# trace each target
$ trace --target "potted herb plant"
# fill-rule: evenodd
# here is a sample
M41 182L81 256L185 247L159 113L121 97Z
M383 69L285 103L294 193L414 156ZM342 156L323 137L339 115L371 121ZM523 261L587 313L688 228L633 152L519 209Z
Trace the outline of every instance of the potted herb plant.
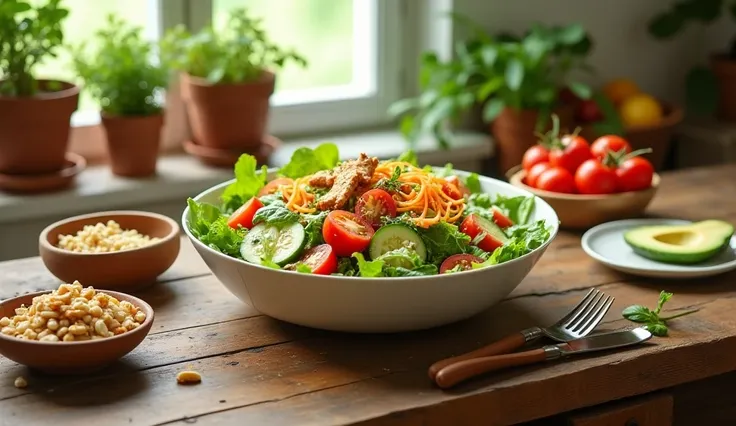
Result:
M73 49L73 62L75 70L84 83L85 88L100 105L102 125L106 133L112 171L116 175L131 177L142 177L155 175L162 127L164 123L161 92L167 87L168 72L161 64L154 62L154 44L143 37L143 28L130 25L110 14L103 29L96 32L94 38L96 44L94 49L89 50L86 42Z
M217 149L244 152L253 152L262 144L268 123L270 98L275 88L275 69L282 67L290 60L301 66L308 65L304 58L292 50L284 50L271 41L262 27L261 20L250 16L245 8L233 9L224 28L217 30L211 23L192 35L181 25L168 31L161 42L162 59L173 69L181 71L181 90L193 135L194 143Z
M697 113L708 114L715 112L718 118L725 121L736 121L736 38L733 38L727 50L710 54L709 66L695 66L688 74L686 78L686 104L690 110ZM736 6L731 2L725 2L721 0L682 0L673 4L670 8L655 16L649 22L648 28L649 34L658 39L670 39L686 28L688 24L695 22L706 24L713 23L725 13L736 21Z
M590 97L591 89L583 83L568 81L569 72L576 68L585 68L584 59L591 47L591 41L581 25L573 24L565 27L547 27L536 25L521 38L506 34L491 36L479 30L469 41L457 44L452 60L441 62L434 53L426 53L422 59L420 78L421 92L419 96L395 102L389 109L389 115L402 116L400 128L409 141L414 141L422 132L432 132L442 148L448 148L451 135L450 127L457 118L478 104L482 104L482 119L489 124L497 147L498 168L503 173L520 163L524 151L537 141L537 133L549 124L550 114L555 111L564 127L573 124L573 109L565 103L561 95L564 89L583 99Z
M0 173L13 174L36 174L56 173L64 167L69 138L71 116L78 106L79 88L70 82L36 79L34 75L34 68L44 60L55 55L63 43L62 23L68 15L68 10L62 7L59 0L48 0L42 4L16 0L1 0L0 5Z

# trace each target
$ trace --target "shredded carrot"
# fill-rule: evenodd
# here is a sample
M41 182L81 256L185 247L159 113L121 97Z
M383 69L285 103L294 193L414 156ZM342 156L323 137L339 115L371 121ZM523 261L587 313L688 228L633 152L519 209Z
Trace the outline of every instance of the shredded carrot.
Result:
M308 214L316 212L316 208L314 206L315 195L306 191L306 189L310 176L306 176L304 177L295 179L291 185L280 185L279 189L282 193L286 202L286 207L293 211Z

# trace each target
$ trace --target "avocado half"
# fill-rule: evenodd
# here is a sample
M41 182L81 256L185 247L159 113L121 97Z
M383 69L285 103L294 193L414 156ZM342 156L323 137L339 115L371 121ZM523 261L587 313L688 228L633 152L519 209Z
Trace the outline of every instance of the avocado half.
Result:
M624 233L624 238L626 242L637 254L650 259L661 262L679 264L696 264L707 260L714 256L727 246L734 232L734 226L729 223L718 220L707 220L683 225L661 225L637 227Z

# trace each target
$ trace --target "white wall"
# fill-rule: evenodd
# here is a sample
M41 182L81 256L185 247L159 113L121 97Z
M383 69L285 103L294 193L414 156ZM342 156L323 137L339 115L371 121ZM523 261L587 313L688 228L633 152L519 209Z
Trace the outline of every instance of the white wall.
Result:
M454 0L454 10L471 17L490 31L510 30L516 32L524 31L533 21L559 25L580 21L596 42L589 61L598 71L597 83L617 77L631 77L645 90L665 100L682 101L684 76L693 64L704 58L713 46L721 47L725 45L721 34L727 34L734 27L731 21L706 32L703 28L692 27L672 41L664 42L656 40L649 36L646 29L648 19L671 4L672 0ZM468 33L462 28L455 28L455 36L461 40ZM595 80L586 79L592 84Z

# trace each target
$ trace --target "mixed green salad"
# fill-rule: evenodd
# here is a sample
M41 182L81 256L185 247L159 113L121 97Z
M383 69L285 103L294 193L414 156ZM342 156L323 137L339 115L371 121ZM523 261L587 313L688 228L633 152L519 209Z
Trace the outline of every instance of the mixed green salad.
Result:
M273 178L269 180L267 166L259 167L254 156L242 154L234 168L235 180L223 190L218 206L188 198L189 211L186 225L193 236L212 249L246 262L298 273L363 277L402 277L444 274L482 268L516 259L543 245L550 237L550 227L542 220L531 220L536 198L522 196L510 197L482 192L478 175L473 173L464 178L456 175L450 163L442 169L418 166L415 154L410 151L395 159L381 161L363 154L356 160L339 161L337 145L325 142L314 149L303 147L294 152L289 163L277 170Z

